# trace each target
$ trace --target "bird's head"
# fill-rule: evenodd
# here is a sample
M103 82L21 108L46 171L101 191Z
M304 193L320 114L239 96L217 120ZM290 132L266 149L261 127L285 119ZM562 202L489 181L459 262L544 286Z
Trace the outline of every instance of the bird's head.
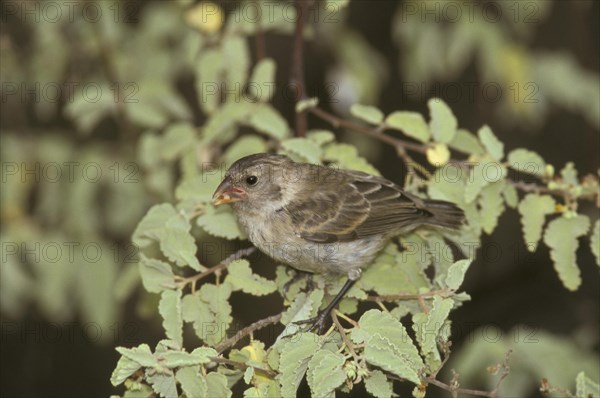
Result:
M295 163L286 156L260 153L252 155L239 159L229 168L223 180L216 190L213 196L213 204L218 205L230 203L237 207L252 208L257 209L280 205L283 199L286 185L284 181L289 180L290 167Z

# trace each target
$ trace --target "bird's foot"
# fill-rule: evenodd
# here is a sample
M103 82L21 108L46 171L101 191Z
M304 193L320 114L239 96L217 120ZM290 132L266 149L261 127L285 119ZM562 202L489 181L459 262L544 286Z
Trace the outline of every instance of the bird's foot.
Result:
M327 322L330 312L330 310L326 309L321 311L320 311L316 317L311 318L304 320L294 322L294 324L299 325L309 325L303 332L311 332L316 331L316 333L320 335L325 331Z

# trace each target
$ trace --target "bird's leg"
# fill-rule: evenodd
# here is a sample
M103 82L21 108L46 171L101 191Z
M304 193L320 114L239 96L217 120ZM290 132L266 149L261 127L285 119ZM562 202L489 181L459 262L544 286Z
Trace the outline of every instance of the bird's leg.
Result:
M320 335L324 330L324 329L327 318L332 310L333 310L342 299L347 292L357 280L349 277L341 289L333 299L327 306L326 308L319 312L316 317L301 321L295 322L297 324L310 324L309 328L305 331L310 332L316 330Z
M287 299L287 295L289 288L290 290L291 285L303 278L306 278L306 291L308 292L314 290L313 274L308 272L302 271L296 271L293 277L283 285L283 294Z

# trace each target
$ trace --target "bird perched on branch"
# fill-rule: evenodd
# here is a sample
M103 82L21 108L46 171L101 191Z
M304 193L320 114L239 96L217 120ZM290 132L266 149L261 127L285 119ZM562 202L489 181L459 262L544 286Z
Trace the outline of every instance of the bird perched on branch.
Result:
M392 236L408 232L420 226L459 228L464 220L464 212L454 204L443 201L422 199L406 192L389 180L357 171L345 170L293 161L287 156L261 153L248 156L237 161L231 166L214 194L213 199L215 205L231 204L241 225L254 245L266 254L299 270L311 273L340 274L347 276L347 281L329 305L314 318L306 321L312 323L309 330L322 329L328 315L360 276L362 268L367 267Z

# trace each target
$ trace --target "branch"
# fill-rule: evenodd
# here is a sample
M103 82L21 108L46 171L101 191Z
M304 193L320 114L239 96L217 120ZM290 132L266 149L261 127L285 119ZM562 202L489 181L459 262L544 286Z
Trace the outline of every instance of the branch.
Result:
M406 294L388 295L368 296L363 300L374 302L392 301L407 300L414 300L431 299L435 297L435 296L439 296L443 298L450 297L454 292L449 289L441 289L419 294Z
M254 247L248 247L250 248L241 249L228 257L219 264L208 269L202 272L192 276L184 278L175 276L175 279L178 280L176 284L179 289L183 289L187 284L192 284L192 290L195 291L195 282L202 279L211 274L219 271L226 268L229 264L243 257L251 255L257 249Z
M219 344L215 349L220 353L233 346L242 339L248 335L269 325L273 324L278 323L281 318L282 312L268 317L255 322L252 324L242 329L233 336Z
M306 98L303 65L303 33L306 19L312 0L295 0L297 16L294 37L294 42L292 68L292 74L291 85L296 85L298 92L297 102ZM307 118L306 111L304 110L296 113L296 136L303 137L306 135L307 125Z
M234 361L226 358L220 357L211 357L210 360L214 362L233 366L240 369L245 369L251 367L255 369L255 371L261 372L273 378L278 374L268 369L265 369L261 367L253 366L246 364L246 363Z

